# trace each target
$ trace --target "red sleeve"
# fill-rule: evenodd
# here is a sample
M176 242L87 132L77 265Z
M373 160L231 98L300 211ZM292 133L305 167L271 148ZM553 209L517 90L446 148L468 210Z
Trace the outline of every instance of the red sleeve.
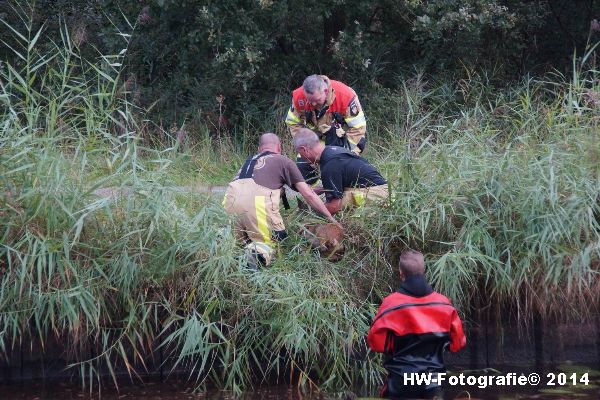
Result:
M298 114L303 113L306 107L306 102L303 89L304 88L300 87L292 92L292 103L293 107Z
M377 352L385 352L385 348L386 340L388 333L388 329L384 328L381 324L373 324L370 329L368 334L367 341L369 347L372 351ZM384 310L388 308L388 296L383 301L378 310L375 316L374 320L378 318L376 317Z
M451 324L450 331L450 346L449 348L451 352L457 352L466 345L466 338L464 334L461 321L456 310L453 311Z

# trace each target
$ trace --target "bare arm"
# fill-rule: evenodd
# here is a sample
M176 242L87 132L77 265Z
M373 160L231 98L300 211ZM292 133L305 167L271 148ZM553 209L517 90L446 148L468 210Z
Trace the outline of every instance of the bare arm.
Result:
M325 202L325 206L332 215L340 211L342 207L342 199L338 199L336 198L332 200L326 203Z
M325 205L313 190L304 182L300 182L295 184L295 186L298 191L307 201L312 208L319 212L323 215L329 220L336 225L341 226L334 218L328 209Z

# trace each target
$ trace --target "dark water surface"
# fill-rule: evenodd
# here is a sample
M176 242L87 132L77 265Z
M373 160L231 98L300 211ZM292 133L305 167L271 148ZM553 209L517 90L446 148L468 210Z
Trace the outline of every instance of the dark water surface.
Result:
M223 391L195 392L193 383L183 382L150 382L141 386L124 384L117 390L113 387L99 391L95 387L91 392L87 390L83 391L76 383L56 383L29 382L24 384L0 385L0 400L76 400L91 399L114 400L186 400L205 399L224 400L243 399L247 400L262 399L268 400L275 399L310 399L293 388L282 386L270 387L245 393L239 397L235 397L233 393Z
M354 392L332 393L313 392L309 393L296 386L282 385L269 386L247 392L237 397L231 392L215 390L203 392L196 392L194 383L183 379L174 378L164 382L150 381L142 385L135 385L129 381L121 382L118 390L111 384L105 384L100 392L96 386L91 390L82 390L78 381L69 380L45 382L36 380L15 382L10 384L0 383L0 400L176 400L199 399L232 400L236 399L249 400L331 400L335 399L348 400L377 398L377 390L367 390L360 388ZM445 386L445 400L464 400L468 399L507 400L600 400L600 371L591 366L568 366L559 370L540 372L543 384L536 386L514 386L478 388L473 386ZM567 377L574 373L580 376L587 372L590 382L586 385L579 383L573 385L571 381L561 385L556 382L551 386L544 384L548 382L547 374L566 373ZM519 370L515 368L502 368L501 370L483 371L462 371L464 375L501 374L512 372L528 374L533 370Z
M244 393L241 397L235 397L231 392L216 391L195 393L193 389L189 384L165 383L149 383L144 386L122 386L118 392L114 389L103 389L100 393L95 389L91 394L87 391L82 391L76 384L62 383L43 384L39 382L30 382L26 384L0 385L0 399L5 400L80 400L89 399L118 400L192 400L196 399L231 400L237 399L250 400L274 400L278 399L297 400L368 399L364 397L356 397L349 393L326 394L312 393L307 394L295 387L283 386L269 387ZM505 400L513 399L517 400L564 400L568 399L587 400L600 400L600 391L597 387L592 390L573 392L559 390L523 392L521 389L507 388L501 391L494 389L453 388L446 390L445 400L459 399L464 400L468 399ZM376 393L372 393L370 398L377 397Z

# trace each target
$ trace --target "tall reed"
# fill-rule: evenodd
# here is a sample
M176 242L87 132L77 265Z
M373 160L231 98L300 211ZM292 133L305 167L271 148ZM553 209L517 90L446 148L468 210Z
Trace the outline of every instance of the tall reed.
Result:
M155 149L144 146L140 113L129 100L123 69L130 33L122 33L124 51L91 62L82 58L64 26L60 44L40 48L45 33L24 16L24 31L8 26L19 46L13 49L18 62L0 65L2 128L0 139L0 346L5 353L21 342L47 345L55 338L62 344L68 361L85 385L94 384L104 372L116 379L122 369L134 376L152 368L152 357L164 351L167 366L186 369L199 384L213 384L238 391L271 378L331 388L347 387L358 380L374 385L379 379L379 361L365 350L365 335L380 298L397 287L396 253L409 246L426 252L429 276L436 288L450 297L468 318L477 299L523 310L522 319L534 310L567 318L588 318L599 311L599 247L598 108L585 99L599 91L597 72L581 70L577 84L570 80L538 81L526 78L521 85L501 92L490 91L479 76L454 84L427 85L423 76L407 81L399 91L382 91L381 98L393 105L391 114L382 112L373 101L368 157L386 174L393 192L391 206L358 210L341 216L347 232L347 253L339 264L319 259L298 233L304 220L294 212L285 213L290 235L271 268L253 274L243 268L242 252L233 239L231 222L215 197L176 191L173 186L185 183L176 174L200 169L192 153L182 153L176 138L168 140L172 147ZM208 155L202 161L210 168L235 169ZM95 189L113 186L113 196L98 197ZM236 163L245 156L237 153L232 158Z

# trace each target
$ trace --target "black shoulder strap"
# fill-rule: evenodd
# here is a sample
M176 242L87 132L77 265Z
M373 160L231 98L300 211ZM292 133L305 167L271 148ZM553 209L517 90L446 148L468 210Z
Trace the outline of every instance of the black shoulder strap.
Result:
M288 210L290 209L290 205L288 200L287 195L285 188L282 188L281 193L281 198L284 209Z
M274 153L267 151L257 155L249 157L246 161L242 167L238 178L241 179L252 178L254 168L257 162L260 158Z

